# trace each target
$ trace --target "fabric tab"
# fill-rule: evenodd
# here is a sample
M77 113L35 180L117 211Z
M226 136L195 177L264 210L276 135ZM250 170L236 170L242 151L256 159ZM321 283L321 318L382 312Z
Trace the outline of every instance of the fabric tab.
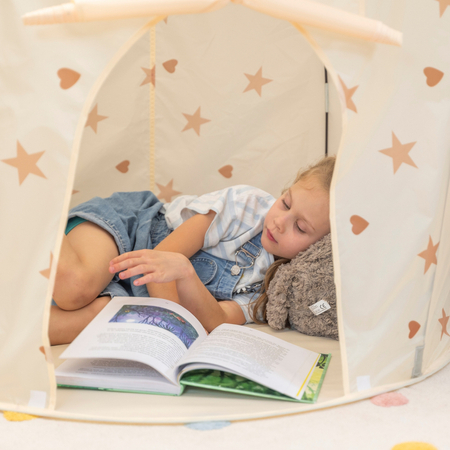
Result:
M370 376L360 376L356 378L357 385L357 389L358 391L362 391L367 390L371 388Z
M422 375L422 363L423 357L424 347L423 345L421 346L416 347L415 355L414 364L411 376L413 379Z
M46 406L47 393L44 391L31 390L30 393L30 398L28 404L28 406L32 407L41 408L45 408Z

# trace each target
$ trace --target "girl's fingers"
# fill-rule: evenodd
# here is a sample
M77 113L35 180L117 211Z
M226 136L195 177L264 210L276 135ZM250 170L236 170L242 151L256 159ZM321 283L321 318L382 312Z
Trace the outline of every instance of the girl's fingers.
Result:
M125 270L138 265L142 264L142 258L130 258L120 262L118 262L114 264L110 263L109 270L112 273L121 272L119 271Z
M146 284L151 282L156 283L164 283L168 281L166 275L161 271L155 271L153 272L144 274L143 276L133 281L134 286L135 285L141 285Z
M124 253L114 258L110 261L110 265L114 265L130 259L133 258L139 258L143 256L145 251L141 250L137 250L139 251L133 251ZM149 250L146 251L149 252Z
M119 278L124 280L136 276L142 275L144 276L132 282L136 285L146 284L151 282L162 283L172 281L177 279L185 273L186 265L189 261L180 254L147 250L141 250L123 254L110 261L109 272L114 274L119 272Z
M154 282L154 278L153 274L145 274L145 275L133 281L133 284L137 286L143 285L152 282Z
M127 279L131 277L151 273L155 270L147 265L145 265L141 264L131 268L119 273L119 278L122 279Z
M124 253L112 259L110 262L111 265L119 263L129 258L130 258L130 253L132 252L127 252L129 253Z

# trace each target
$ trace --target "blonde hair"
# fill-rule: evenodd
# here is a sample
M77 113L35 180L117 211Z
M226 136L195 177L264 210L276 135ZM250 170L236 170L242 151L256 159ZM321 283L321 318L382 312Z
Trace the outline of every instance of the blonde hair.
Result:
M335 156L328 156L323 158L316 163L304 169L300 170L291 186L300 181L307 181L314 179L325 192L329 193L336 159ZM263 289L261 293L257 299L248 306L253 306L253 311L250 311L250 315L256 324L262 324L266 323L266 307L268 299L267 292L271 281L275 275L279 267L284 264L290 262L290 259L285 258L281 258L276 260L268 269L264 278ZM259 320L258 316L262 316L263 320ZM286 192L288 188L285 188L282 193Z

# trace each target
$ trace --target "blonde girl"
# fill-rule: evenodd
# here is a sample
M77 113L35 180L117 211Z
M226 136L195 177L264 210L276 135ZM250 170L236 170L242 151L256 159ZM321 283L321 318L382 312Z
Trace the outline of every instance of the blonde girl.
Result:
M310 194L309 197L314 198L317 193L319 197L324 203L319 201L317 205L319 209L325 207L329 210L329 194L335 163L335 156L330 156L321 160L316 164L305 170L299 172L291 188L284 190L280 199L285 209L290 211L292 203L292 194L289 192L297 186L304 190L309 190ZM259 296L255 301L251 303L252 310L250 315L254 322L260 324L266 323L266 307L268 299L267 294L270 283L280 266L289 262L295 255L281 257L276 257L274 262L267 271L264 279L264 283ZM322 233L325 228L329 233L329 220L327 217L326 224L323 228L321 226ZM326 233L319 237L323 237ZM319 217L321 215L319 210ZM307 249L305 248L299 251Z
M277 199L257 188L243 185L235 186L200 196L182 195L164 206L150 191L117 193L106 199L97 197L72 209L63 241L55 284L49 331L51 344L70 343L113 296L147 296L163 298L179 303L191 311L209 332L222 323L244 324L252 321L251 302L257 293L268 286L268 281L279 265L293 258L329 232L329 188L334 165L334 157L326 157L299 175L293 184ZM255 311L264 313L266 298L264 292L256 302Z

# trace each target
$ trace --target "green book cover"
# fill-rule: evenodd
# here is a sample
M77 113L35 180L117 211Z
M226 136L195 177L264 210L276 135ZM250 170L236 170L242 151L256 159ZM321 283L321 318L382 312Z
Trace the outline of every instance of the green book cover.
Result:
M144 394L153 395L176 396L180 396L183 392L185 387L181 386L180 394L175 394L159 392L154 392L141 390L121 389L109 388L105 388L85 386L80 386L65 384L59 384L58 382L57 387L60 388L77 389L92 390L99 391L120 392L129 393Z
M311 377L301 399L299 400L292 398L243 377L227 372L209 369L200 369L188 372L182 378L180 382L183 385L243 394L275 399L307 403L315 403L317 399L331 358L331 354L321 354Z

